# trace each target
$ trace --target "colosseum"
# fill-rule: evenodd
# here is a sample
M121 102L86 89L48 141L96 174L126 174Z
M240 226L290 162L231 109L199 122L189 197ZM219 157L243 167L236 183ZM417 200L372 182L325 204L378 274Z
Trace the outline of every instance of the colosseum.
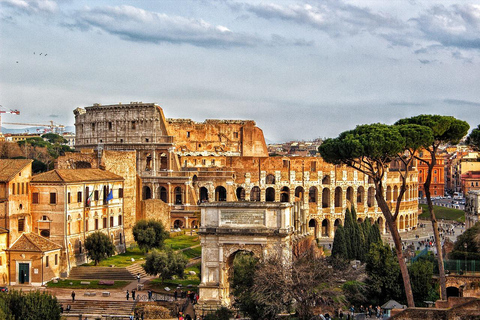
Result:
M231 201L290 202L296 207L294 221L296 229L303 234L311 233L317 239L333 237L336 226L344 223L344 213L350 205L356 207L358 221L368 219L372 222L378 222L382 232L386 231L383 216L375 201L373 184L367 176L345 166L327 164L320 156L298 157L269 156L263 133L253 120L208 120L197 122L187 119L173 119L165 118L162 108L154 103L132 102L128 104L103 105L97 104L84 108L75 108L76 150L119 151L134 151L136 155L136 171L140 182L141 200L160 199L171 208L171 228L197 228L199 223L200 204L204 202ZM408 186L397 222L401 231L409 230L418 224L418 173L414 167L407 181ZM390 205L394 205L401 184L397 167L391 166L387 174L385 196Z

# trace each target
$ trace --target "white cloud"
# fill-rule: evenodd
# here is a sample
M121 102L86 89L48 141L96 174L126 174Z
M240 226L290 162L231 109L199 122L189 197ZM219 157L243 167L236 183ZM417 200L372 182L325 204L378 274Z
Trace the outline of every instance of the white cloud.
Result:
M186 18L179 16L170 16L166 14L158 13L126 5L112 7L112 6L105 7L85 8L76 12L74 16L75 22L70 25L86 30L92 28L98 29L126 40L132 41L156 43L164 43L189 44L202 47L212 47L256 46L261 41L258 37L251 35L233 32L225 26L217 25L213 25L201 19Z
M435 41L447 47L455 47L465 49L480 49L480 6L472 4L466 4L462 5L454 5L447 7L442 5L434 6L423 13L417 18L411 20L416 22L419 29L427 40Z
M387 14L381 13L374 13L369 9L351 5L335 0L329 0L315 5L305 4L281 5L273 3L250 4L244 3L230 3L230 7L236 10L243 8L259 17L269 20L276 19L291 21L300 24L308 25L316 29L322 30L332 36L351 35L363 32L373 32L380 29L403 28L403 23L399 20Z
M57 11L58 7L56 2L51 0L0 0L0 4L13 8L19 11L27 14L44 13L53 13Z

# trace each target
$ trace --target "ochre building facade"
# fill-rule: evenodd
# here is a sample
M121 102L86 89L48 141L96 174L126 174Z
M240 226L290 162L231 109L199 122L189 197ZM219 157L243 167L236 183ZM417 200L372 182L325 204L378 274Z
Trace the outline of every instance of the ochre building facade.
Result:
M294 228L300 232L313 234L317 238L332 238L336 227L344 222L344 213L349 206L355 206L359 220L369 219L373 222L379 222L381 230L385 231L384 219L375 201L373 183L364 175L350 168L328 164L319 157L269 157L262 130L251 120L208 120L197 122L187 119L167 119L159 106L152 103L133 102L129 104L105 105L96 104L88 107L75 109L76 150L94 150L99 153L110 151L124 151L135 152L135 165L139 183L137 193L142 200L160 199L171 208L171 228L199 227L200 203L219 201L287 202L295 205L300 210ZM418 216L418 172L414 167L407 181L407 190L401 208L401 212L397 221L399 229L403 231L416 227ZM390 169L385 176L385 196L390 205L394 206L401 184L398 171Z

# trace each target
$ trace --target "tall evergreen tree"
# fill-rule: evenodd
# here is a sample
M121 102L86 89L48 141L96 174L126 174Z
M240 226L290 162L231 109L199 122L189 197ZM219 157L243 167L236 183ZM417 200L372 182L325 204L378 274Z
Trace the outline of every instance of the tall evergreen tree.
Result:
M340 224L336 229L335 233L332 250L332 256L344 259L348 259L348 253L347 246L344 229Z
M355 228L352 216L350 209L347 209L345 213L344 231L346 243L347 251L347 256L348 260L352 260L356 258L356 247L354 242L355 240Z

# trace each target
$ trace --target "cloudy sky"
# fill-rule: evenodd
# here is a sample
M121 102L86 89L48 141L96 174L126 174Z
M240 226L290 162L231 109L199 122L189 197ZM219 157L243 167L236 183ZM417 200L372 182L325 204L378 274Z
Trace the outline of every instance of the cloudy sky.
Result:
M33 123L53 121L66 125L74 125L73 109L98 103L107 104L135 101L154 102L162 106L166 117L192 119L198 121L206 119L254 119L269 141L332 137L359 124L379 122L391 123L400 118L424 113L450 115L467 121L475 128L480 122L480 2L451 1L346 1L340 0L296 1L198 0L152 1L0 0L0 105L9 109L20 109L21 115L3 115L3 121Z

